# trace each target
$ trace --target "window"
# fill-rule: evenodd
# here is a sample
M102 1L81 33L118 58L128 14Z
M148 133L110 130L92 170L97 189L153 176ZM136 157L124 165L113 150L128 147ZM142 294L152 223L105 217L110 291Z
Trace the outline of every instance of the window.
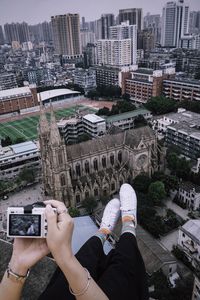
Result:
M115 183L113 181L111 185L111 190L114 191L115 189Z
M106 162L106 157L104 155L102 158L102 164L103 168L106 168L107 163Z
M120 150L118 153L118 160L121 165L122 159L122 152Z
M182 236L185 237L185 235L186 234L182 233Z
M59 165L62 165L63 164L63 160L62 153L58 153L58 161Z
M76 204L79 204L81 200L80 198L80 194L77 194L76 197Z
M89 162L87 160L85 163L85 172L88 174L90 172L89 167Z
M85 197L86 199L89 198L89 191L86 191L85 193Z
M110 156L110 161L111 165L114 165L114 156L113 152Z
M98 162L96 158L95 158L93 162L94 168L94 170L98 171Z
M65 186L66 185L65 176L64 174L61 174L60 179L61 186Z
M81 176L81 173L80 164L77 164L76 167L76 174L77 176Z
M97 197L99 193L98 192L98 188L95 188L94 191L94 196Z
M107 196L107 191L106 187L103 191L103 195L106 196Z
M121 178L119 182L120 186L123 184L123 180Z

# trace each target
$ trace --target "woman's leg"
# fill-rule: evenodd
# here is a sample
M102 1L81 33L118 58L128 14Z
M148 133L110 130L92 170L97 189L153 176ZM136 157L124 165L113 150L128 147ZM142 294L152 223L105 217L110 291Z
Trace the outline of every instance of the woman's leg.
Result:
M135 234L135 230L137 223L137 199L134 189L128 184L123 184L120 189L120 194L122 225L122 229L121 236L115 250L111 254L107 263L107 268L106 270L98 282L99 285L108 297L111 300L125 299L144 300L148 299L148 290L146 274L144 263L137 245Z

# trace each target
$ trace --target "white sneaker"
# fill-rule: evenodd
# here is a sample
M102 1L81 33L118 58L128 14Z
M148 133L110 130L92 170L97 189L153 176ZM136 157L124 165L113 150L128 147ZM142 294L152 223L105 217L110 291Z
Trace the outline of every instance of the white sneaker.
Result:
M107 203L106 207L105 207L101 223L100 227L99 231L100 230L104 231L104 233L109 234L112 232L118 220L120 213L120 203L119 199L115 198L113 199Z
M137 224L137 199L136 194L134 190L131 185L130 185L126 183L121 186L119 194L120 194L120 198L121 206L120 208L121 212L122 220L133 220L135 224L135 228Z

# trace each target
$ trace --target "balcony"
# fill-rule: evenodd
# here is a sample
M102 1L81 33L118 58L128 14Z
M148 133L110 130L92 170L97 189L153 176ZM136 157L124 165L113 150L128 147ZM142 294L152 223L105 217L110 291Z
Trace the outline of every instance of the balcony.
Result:
M189 252L189 254L193 255L194 254L198 253L198 249L192 244L190 240L186 240L188 241L183 242L183 248Z

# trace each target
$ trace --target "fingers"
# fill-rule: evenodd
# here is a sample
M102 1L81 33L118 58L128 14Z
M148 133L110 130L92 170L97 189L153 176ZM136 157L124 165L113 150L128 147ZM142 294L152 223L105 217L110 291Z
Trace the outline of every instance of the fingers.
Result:
M55 200L47 200L43 202L47 205L48 204L56 208L61 211L65 209L66 209L66 207L63 202L62 202Z
M47 204L47 205L45 209L45 213L47 221L48 227L48 234L52 235L56 233L57 227L57 213L56 215L53 209L50 204Z

